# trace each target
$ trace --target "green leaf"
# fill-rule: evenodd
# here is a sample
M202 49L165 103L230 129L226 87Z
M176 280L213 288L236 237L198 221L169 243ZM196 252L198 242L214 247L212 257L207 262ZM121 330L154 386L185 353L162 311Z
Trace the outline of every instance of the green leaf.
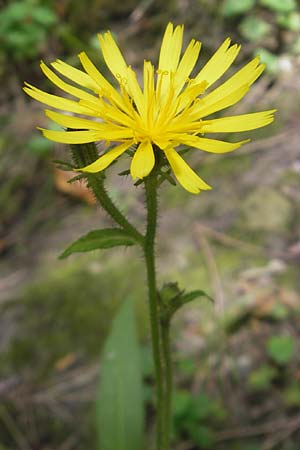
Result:
M12 24L11 23L20 21L24 20L25 16L31 13L31 6L24 2L14 2L7 6L7 7L2 13L8 23Z
M285 365L292 359L294 352L294 341L292 337L286 336L272 336L267 343L267 352L270 357L277 363L281 365Z
M97 425L99 433L99 450L142 450L143 418L144 418L143 403L142 377L140 363L140 352L137 337L135 320L132 302L128 299L122 306L113 323L111 333L107 340L101 360L101 375L97 403Z
M226 416L226 412L221 404L216 400L211 397L205 393L202 393L197 396L193 398L193 405L194 417L197 422L205 422L206 420L210 420L210 422L222 422Z
M211 302L215 302L214 301L205 291L201 290L195 290L181 295L180 297L181 305L188 303L198 298L202 298L203 297L211 301Z
M297 6L295 0L260 0L260 4L274 11L279 12L290 12L296 9Z
M201 448L209 449L214 447L215 445L215 435L213 429L208 426L195 424L189 424L188 430L191 437L197 445Z
M255 16L247 16L241 23L239 27L239 31L241 32L242 36L252 42L256 42L261 40L267 36L271 31L271 25L266 21Z
M295 381L283 391L283 398L286 405L290 407L299 407L300 405L300 388L299 384Z
M176 423L184 420L188 415L192 408L192 402L191 395L187 390L179 389L174 391L173 398L173 406L172 411L173 417Z
M278 15L277 20L277 22L281 27L286 28L290 30L295 32L300 31L300 13L296 12L293 12L289 14L282 14Z
M228 17L243 14L247 12L253 8L255 4L255 0L225 0L222 5L221 12L223 16Z
M263 48L257 48L255 54L260 57L261 62L266 65L266 71L267 71L272 74L276 74L279 70L279 61L278 56L274 54Z
M258 391L263 391L267 390L271 387L272 383L273 380L277 373L277 372L275 368L268 365L263 365L249 374L248 383L251 388Z
M34 21L47 28L53 25L57 22L57 17L55 13L50 8L42 6L38 6L33 9L32 14Z
M157 293L160 297L161 303L161 316L162 320L169 321L179 308L197 298L203 297L213 302L213 299L207 295L205 291L201 290L196 290L186 293L180 290L178 284L173 282L164 284L160 291Z
M71 244L59 257L59 259L63 259L76 252L87 252L99 249L105 249L117 246L125 245L128 246L134 245L136 242L134 238L125 231L121 229L113 228L109 228L105 229L97 230L92 231L85 235L80 238Z

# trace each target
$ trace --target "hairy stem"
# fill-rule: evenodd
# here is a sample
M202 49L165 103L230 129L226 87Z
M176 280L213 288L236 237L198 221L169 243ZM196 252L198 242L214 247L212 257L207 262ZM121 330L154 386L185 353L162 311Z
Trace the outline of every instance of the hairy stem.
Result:
M130 234L141 244L145 241L143 236L126 218L116 206L108 194L105 188L104 183L104 178L100 178L96 175L90 174L88 176L88 185L94 193L97 199L105 211L109 214L112 219L126 231Z
M156 173L154 170L145 180L147 215L147 230L145 240L144 250L147 269L149 302L150 314L153 355L155 367L156 385L157 430L157 450L169 450L170 446L171 401L172 385L172 369L170 355L170 347L169 334L170 322L162 321L160 308L159 297L157 293L155 265L155 240L157 220L157 186L158 186Z
M164 449L170 449L171 423L172 416L171 414L172 408L172 394L173 376L171 356L170 341L170 320L168 320L161 322L161 332L162 338L163 356L165 369L164 382L165 386L164 399L165 404L164 409L165 416L164 427L165 427L164 434Z
M104 173L101 172L96 174L87 174L88 187L92 190L98 201L103 208L114 221L126 231L134 237L136 241L143 245L144 238L142 234L130 223L113 202L106 190L104 185L105 177ZM76 168L83 167L95 161L98 157L98 152L94 143L88 143L90 144L70 145L71 154L73 162Z

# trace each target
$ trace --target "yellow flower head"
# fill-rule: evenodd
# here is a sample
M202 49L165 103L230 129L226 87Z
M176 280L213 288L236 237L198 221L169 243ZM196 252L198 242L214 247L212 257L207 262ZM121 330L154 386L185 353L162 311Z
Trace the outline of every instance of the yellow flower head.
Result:
M73 96L76 100L64 98L44 92L26 82L25 92L38 101L57 109L90 117L83 118L47 110L45 112L48 117L60 125L77 131L62 131L42 130L45 137L56 142L75 144L89 143L102 140L117 143L115 147L109 150L93 163L81 170L87 172L98 172L104 170L117 158L134 144L136 148L130 168L133 179L142 179L150 173L155 163L155 152L163 151L179 183L188 191L194 193L211 188L187 164L176 150L181 144L214 153L226 153L236 149L249 140L232 143L202 137L205 133L236 132L251 130L270 124L274 119L274 110L208 120L203 118L233 105L243 98L251 86L264 70L264 66L257 57L247 64L214 90L208 90L226 71L238 55L240 48L237 44L231 45L230 38L226 39L195 77L189 78L197 62L201 46L200 42L191 40L182 56L183 26L174 27L170 22L165 31L160 51L157 71L151 62L144 60L143 75L143 87L140 87L135 73L131 66L127 65L111 33L107 32L98 37L105 62L118 83L118 90L102 75L84 52L78 55L84 70L77 69L59 60L50 64L63 78L71 80L72 84L65 81L46 65L42 61L41 68L46 77L62 90Z

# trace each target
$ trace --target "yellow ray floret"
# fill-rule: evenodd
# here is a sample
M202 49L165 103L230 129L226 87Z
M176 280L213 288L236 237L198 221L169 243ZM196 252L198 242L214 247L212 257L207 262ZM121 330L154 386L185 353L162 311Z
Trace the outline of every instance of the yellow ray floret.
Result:
M203 129L203 132L238 132L247 131L263 127L273 122L274 118L275 109L256 113L246 114L221 118L208 121L203 121L202 125Z
M188 165L178 153L174 148L169 148L164 150L166 156L175 175L177 179L184 188L190 192L196 194L203 190L208 190L212 188L196 174Z
M224 74L234 61L237 56L239 52L241 47L235 44L230 47L231 42L230 38L227 38L215 53L201 70L195 78L195 82L206 81L209 87L216 81Z
M139 178L142 179L150 173L154 166L155 162L155 158L152 145L149 141L142 141L139 145L133 157L130 168L130 171L133 179Z
M112 73L115 77L119 78L126 77L126 73L127 65L119 48L110 32L107 32L102 35L98 35L100 45L105 62Z
M184 26L177 26L174 31L173 23L168 23L163 39L160 52L158 69L162 71L171 71L175 72L177 68L179 62L182 46L183 34Z
M231 143L213 139L201 138L196 136L190 135L186 135L181 137L181 143L191 147L194 147L201 150L212 153L221 153L219 154L231 152L237 149L242 145L249 142L251 140L249 139L234 143Z
M92 79L89 75L82 71L78 69L73 67L66 63L60 60L56 60L56 61L51 63L51 66L58 72L62 75L78 84L79 85L91 90L98 94L99 91L99 87Z
M56 142L70 144L77 144L90 143L99 140L99 134L95 131L69 131L71 132L57 131L49 130L41 128L37 128L42 131L44 136L48 139Z
M25 83L24 91L30 96L36 100L40 102L49 106L54 107L58 109L90 116L95 116L95 112L87 107L84 107L78 102L60 97L55 95L44 92L33 86L27 83Z
M234 151L250 140L246 139L233 143L205 137L205 133L241 132L256 129L270 124L274 119L274 109L265 111L219 118L210 118L211 115L234 105L246 95L251 86L264 70L264 66L257 57L237 71L214 90L209 88L222 77L237 57L240 47L227 38L203 67L192 77L200 52L201 43L192 39L182 54L183 36L183 26L175 26L170 22L166 28L162 41L157 70L150 61L144 61L142 81L142 87L135 72L127 63L112 34L108 32L98 36L104 61L113 75L115 83L108 81L84 52L78 55L83 70L73 67L59 60L51 63L51 68L41 61L41 70L52 84L72 98L65 98L45 92L25 82L24 91L34 99L66 113L45 110L47 117L66 129L59 131L41 129L45 137L56 142L71 144L80 144L100 141L116 143L93 163L79 170L92 173L104 170L130 147L134 150L130 168L132 179L142 179L150 174L154 166L158 152L162 152L163 161L170 166L179 183L188 191L195 194L211 188L188 165L177 151L181 144L211 153L225 153Z
M114 148L103 155L94 162L86 167L81 169L76 169L85 172L92 173L96 173L105 169L116 159L128 149L130 148L133 143L129 141Z

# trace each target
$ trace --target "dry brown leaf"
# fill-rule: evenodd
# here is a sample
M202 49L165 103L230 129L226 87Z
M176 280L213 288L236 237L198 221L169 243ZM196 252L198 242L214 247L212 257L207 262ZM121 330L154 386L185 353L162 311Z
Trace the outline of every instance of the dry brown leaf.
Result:
M96 205L96 200L92 192L87 188L86 184L80 181L76 181L72 183L68 183L69 180L79 174L74 172L69 172L63 171L57 168L54 168L54 180L56 188L61 192L70 196L78 198L83 201L90 205Z
M59 371L63 371L67 369L71 366L73 365L76 360L76 354L73 352L72 352L61 358L56 361L55 365L55 369Z

